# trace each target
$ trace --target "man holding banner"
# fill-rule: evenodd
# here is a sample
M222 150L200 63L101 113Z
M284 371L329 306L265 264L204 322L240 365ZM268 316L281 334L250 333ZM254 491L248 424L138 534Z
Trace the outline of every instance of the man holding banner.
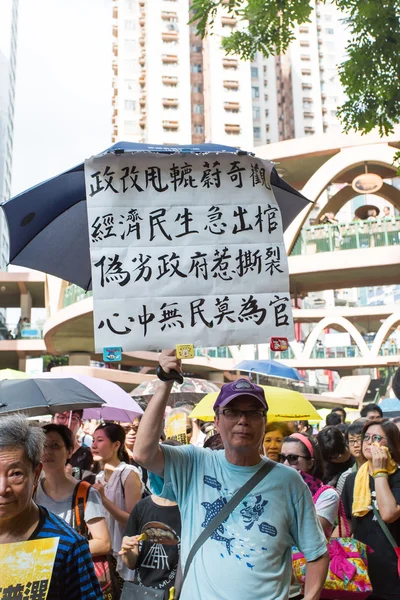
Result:
M317 600L326 578L328 559L325 540L307 487L296 471L260 456L268 406L263 389L244 379L223 386L214 405L216 426L224 444L225 451L212 452L189 445L181 447L159 446L159 438L172 381L160 383L141 420L134 449L134 458L140 464L164 479L164 487L160 495L178 503L182 518L181 554L184 577L181 600L230 600L234 598L253 598L261 600L285 600L288 596L291 573L291 549L295 544L307 559L306 600ZM162 351L159 364L167 375L172 370L180 371L180 361L176 360L175 351ZM265 475L250 486L245 484L259 471ZM196 543L201 534L213 520L205 540L203 535L202 544ZM232 498L242 496L235 508ZM218 522L218 514L225 509L224 518ZM185 573L185 564L191 561L191 565Z

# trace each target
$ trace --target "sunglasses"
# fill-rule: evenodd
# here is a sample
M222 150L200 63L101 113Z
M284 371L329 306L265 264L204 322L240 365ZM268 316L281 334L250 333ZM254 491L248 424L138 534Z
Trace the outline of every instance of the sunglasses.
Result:
M279 456L279 463L283 463L287 461L291 466L299 464L298 463L298 459L300 458L309 459L306 457L301 455L293 454L285 454L281 453Z

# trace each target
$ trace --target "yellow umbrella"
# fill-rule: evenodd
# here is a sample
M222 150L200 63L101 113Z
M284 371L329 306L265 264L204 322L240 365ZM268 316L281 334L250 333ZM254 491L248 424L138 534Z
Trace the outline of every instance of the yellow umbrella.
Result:
M20 379L25 379L29 378L29 375L25 372L24 372L17 370L7 368L5 369L0 369L0 380L5 380L5 379L9 380Z
M269 422L276 421L308 420L321 421L321 417L309 401L299 392L284 388L268 386L261 386L264 390L269 408L267 418ZM201 400L190 414L189 418L197 418L206 421L214 421L214 415L213 406L218 394L219 393L209 393Z

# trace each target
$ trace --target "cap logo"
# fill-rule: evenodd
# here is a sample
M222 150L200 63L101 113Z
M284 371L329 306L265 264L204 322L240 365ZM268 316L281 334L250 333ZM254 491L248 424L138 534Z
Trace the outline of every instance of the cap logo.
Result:
M253 385L249 382L245 380L243 380L235 383L233 387L234 390L253 390Z

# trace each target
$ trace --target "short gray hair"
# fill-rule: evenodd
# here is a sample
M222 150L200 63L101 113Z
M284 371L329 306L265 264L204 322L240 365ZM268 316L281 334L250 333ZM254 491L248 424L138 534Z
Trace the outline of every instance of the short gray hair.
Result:
M40 463L44 448L44 444L46 436L42 428L30 423L25 416L18 414L11 414L0 418L0 450L7 447L19 447L24 449L27 457L34 468Z

